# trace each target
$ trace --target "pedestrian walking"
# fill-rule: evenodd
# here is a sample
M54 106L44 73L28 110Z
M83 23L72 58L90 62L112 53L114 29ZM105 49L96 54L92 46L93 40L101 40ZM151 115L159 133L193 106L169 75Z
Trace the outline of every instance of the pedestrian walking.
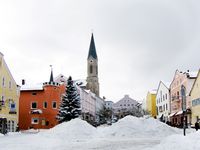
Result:
M197 122L196 121L195 126L196 131L198 131L199 127L199 122Z

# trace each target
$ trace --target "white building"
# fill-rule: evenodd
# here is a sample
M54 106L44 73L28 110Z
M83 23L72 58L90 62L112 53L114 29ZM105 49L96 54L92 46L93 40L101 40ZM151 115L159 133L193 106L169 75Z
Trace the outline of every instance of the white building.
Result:
M165 82L165 83L162 81L160 81L159 84L156 95L156 102L157 114L157 118L158 118L162 121L166 122L169 121L170 107L170 88L169 90L170 83Z
M106 109L108 109L112 110L113 108L113 103L115 102L111 101L107 101L106 99L105 104Z
M127 113L133 112L132 113L137 111L140 109L138 108L139 104L138 106L139 103L135 100L129 97L129 95L125 95L124 98L123 98L117 102L113 104L113 110L116 117L117 115L119 119L120 118L125 117L123 116Z

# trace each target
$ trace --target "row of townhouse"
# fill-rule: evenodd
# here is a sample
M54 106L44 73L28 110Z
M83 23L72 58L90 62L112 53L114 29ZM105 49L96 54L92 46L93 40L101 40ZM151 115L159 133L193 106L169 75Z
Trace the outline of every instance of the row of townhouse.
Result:
M61 74L53 79L53 72L51 72L50 81L39 84L33 85L29 85L25 83L25 80L22 80L21 86L17 85L5 61L2 53L0 53L0 133L6 132L5 128L9 132L13 132L18 129L23 130L32 129L30 128L39 129L48 129L53 127L58 124L56 117L58 113L59 106L66 87L67 78ZM99 118L99 111L105 106L105 101L89 90L85 90L85 86L81 85L80 82L75 81L78 91L80 95L81 103L82 115L83 119L94 122L98 122Z
M200 115L200 91L198 86L200 81L200 73L198 72L190 72L189 70L185 72L182 72L178 70L176 70L172 82L166 82L160 81L157 89L152 93L151 94L154 98L150 99L149 100L148 95L146 100L147 106L147 111L150 111L149 112L152 117L156 117L160 119L161 121L168 122L172 125L181 127L183 124L183 120L186 120L188 126L189 125L193 125L196 123L195 122L199 121ZM185 114L186 112L185 118L183 118L183 110L185 110ZM184 100L185 98L186 102L184 103L183 99ZM183 90L185 94L183 96ZM150 107L152 108L148 109ZM151 112L153 111L154 113Z
M2 53L0 53L0 132L5 131L5 128L8 128L8 131L15 131L19 126L19 129L24 130L32 128L39 129L47 129L52 127L58 124L56 117L58 113L59 106L66 88L67 78L61 74L54 79L52 70L51 73L49 82L44 83L32 86L26 84L24 79L22 82L21 88L17 85L12 76L6 64ZM80 95L81 102L81 106L83 119L93 122L98 122L100 119L99 115L101 109L103 109L105 104L104 99L99 97L98 67L98 59L93 34L92 34L90 43L88 56L87 61L87 74L88 72L87 80L83 82L83 85L80 81L74 81Z
M30 86L25 84L21 86L19 117L19 129L21 130L25 130L33 128L36 129L48 129L53 127L58 124L58 122L56 118L57 116L61 100L62 100L62 96L65 92L66 88L67 79L64 75L60 74L54 79L50 79L50 81L42 84L39 84L35 86ZM86 120L91 123L98 122L98 112L103 108L104 104L104 100L97 96L89 90L85 90L85 86L81 85L79 80L75 81L74 82L74 83L77 88L77 90L80 95L82 115L82 119Z

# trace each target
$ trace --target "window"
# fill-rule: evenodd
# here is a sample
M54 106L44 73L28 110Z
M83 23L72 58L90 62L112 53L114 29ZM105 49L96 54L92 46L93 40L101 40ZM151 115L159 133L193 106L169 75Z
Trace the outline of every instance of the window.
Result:
M54 100L52 103L52 108L56 109L57 108L57 104Z
M165 97L166 97L167 100L167 93Z
M44 120L43 118L41 123L43 127L44 125L45 127L46 123L45 118Z
M5 87L5 78L3 76L2 82L2 86Z
M1 105L4 105L5 103L5 97L3 95L1 98Z
M38 94L34 92L33 94L32 92L32 95L36 95Z
M10 106L10 110L11 112L15 112L16 110L16 104L15 103L11 103Z
M177 98L179 98L179 91L177 91Z
M163 102L165 99L164 94L163 96Z
M166 110L168 110L168 106L167 108L168 105L166 103Z
M92 75L93 71L93 67L94 66L90 65L90 72Z
M44 102L43 104L43 108L45 108L46 110L47 106L47 102Z
M32 102L31 105L31 109L36 109L37 107L37 102Z
M34 124L39 124L39 119L37 118L32 118L32 119L31 123Z

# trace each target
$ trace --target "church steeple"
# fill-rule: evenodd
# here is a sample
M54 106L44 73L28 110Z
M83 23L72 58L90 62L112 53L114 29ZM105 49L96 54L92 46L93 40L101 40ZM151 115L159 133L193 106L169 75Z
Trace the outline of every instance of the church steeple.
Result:
M94 39L93 32L91 38L90 47L89 48L88 59L91 57L95 59L98 59L97 55L96 50Z
M94 37L92 33L90 44L88 56L87 61L87 83L86 88L97 95L98 97L99 95L99 90L98 73L98 60L96 50L94 39Z
M50 82L54 82L53 75L53 70L52 65L50 65L51 69L50 80L49 82L52 83Z

